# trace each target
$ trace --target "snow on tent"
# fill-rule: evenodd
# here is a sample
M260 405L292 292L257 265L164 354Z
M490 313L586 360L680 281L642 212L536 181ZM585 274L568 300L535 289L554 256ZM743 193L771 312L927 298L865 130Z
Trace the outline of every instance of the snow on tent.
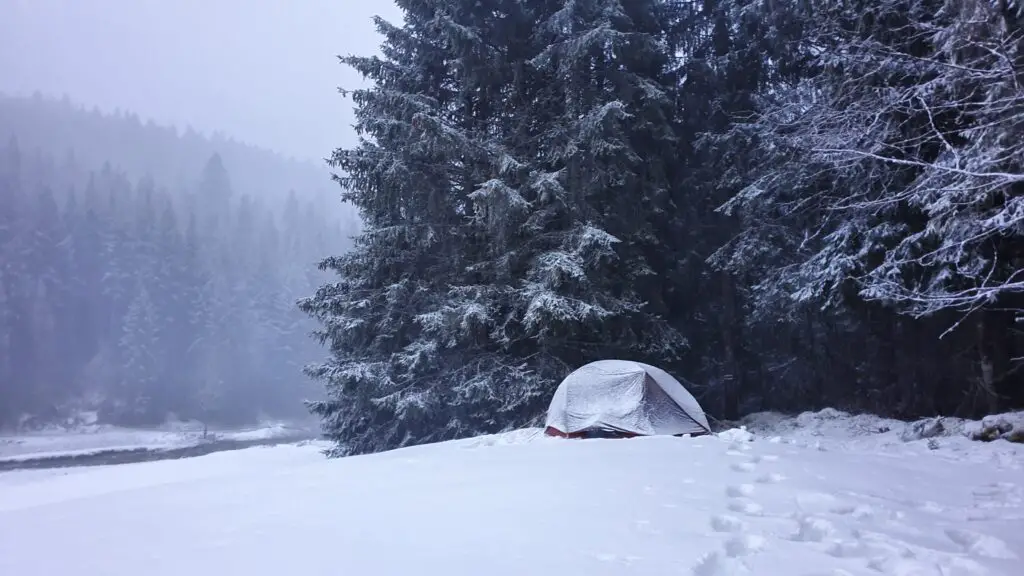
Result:
M624 437L644 435L674 435L706 433L710 431L705 414L697 401L680 382L663 370L643 363L618 360L601 360L580 367L565 378L556 390L549 407L544 432L549 435L576 438L601 436Z

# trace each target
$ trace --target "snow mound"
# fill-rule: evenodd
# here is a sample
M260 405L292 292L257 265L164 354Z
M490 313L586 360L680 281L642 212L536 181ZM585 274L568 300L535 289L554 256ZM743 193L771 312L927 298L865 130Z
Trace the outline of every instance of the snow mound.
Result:
M744 418L742 422L746 428L760 435L771 435L790 436L797 435L810 436L851 437L875 434L884 434L894 430L902 429L905 423L900 421L867 414L853 415L830 407L816 412L805 412L795 416L789 416L773 412L754 413Z
M110 576L164 576L220 574L333 576L347 574L478 576L519 576L541 572L594 576L681 574L685 576L913 576L1017 576L1024 557L1024 494L1019 455L1013 460L936 459L930 449L893 455L879 450L818 450L813 444L755 441L741 429L717 436L574 440L544 437L538 428L363 456L325 460L316 445L247 449L182 460L67 470L18 471L0 474L0 574ZM1001 443L971 443L983 451ZM819 430L841 430L835 421Z
M716 437L729 442L750 442L754 440L754 435L746 429L746 426L740 426L742 427L729 429L718 433Z
M879 439L884 443L897 440L908 443L926 440L961 437L966 439L988 441L1002 439L1014 442L1024 442L1024 412L1007 413L989 416L979 421L974 421L951 417L936 417L907 422L866 414L852 414L830 408L814 412L804 412L794 417L772 412L762 412L749 415L741 421L744 427L758 435L788 438L844 438L849 439L871 437Z
M527 428L512 431L481 436L456 442L467 448L476 448L503 445L517 445L526 444L551 438L545 435L543 428Z
M1007 413L988 416L981 421L967 422L963 425L963 433L974 440L989 441L1000 439L1018 443L1024 443L1024 411L1019 412Z

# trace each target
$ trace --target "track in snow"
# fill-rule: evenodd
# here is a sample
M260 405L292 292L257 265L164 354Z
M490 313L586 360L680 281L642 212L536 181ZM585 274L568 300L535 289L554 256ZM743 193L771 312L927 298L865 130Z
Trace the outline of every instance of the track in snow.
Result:
M873 506L846 500L826 493L802 492L793 497L793 508L788 512L765 513L763 505L758 502L758 487L748 481L753 476L757 484L774 485L786 481L782 474L765 469L765 464L778 460L778 456L750 454L753 449L748 443L733 443L726 454L737 459L728 466L735 481L725 487L728 512L711 516L710 530L727 535L721 546L702 555L691 569L692 576L732 576L758 573L748 560L753 556L773 546L796 544L817 554L826 554L842 565L829 570L801 573L798 566L792 566L794 576L853 576L858 573L885 576L979 576L995 574L977 562L977 558L1019 559L1001 538L960 528L946 528L948 542L923 545L893 537L892 533L902 531L912 534L916 531L904 523L905 514L896 511L881 519ZM999 482L972 489L976 508L965 516L988 519L983 510L997 508L1019 508L1024 500L1024 491L1014 483ZM926 512L940 515L946 509L932 501L909 503ZM864 525L843 531L836 528L836 519L852 520ZM885 533L871 531L872 522L882 522L888 529ZM789 533L779 532L778 527L787 523L791 525Z

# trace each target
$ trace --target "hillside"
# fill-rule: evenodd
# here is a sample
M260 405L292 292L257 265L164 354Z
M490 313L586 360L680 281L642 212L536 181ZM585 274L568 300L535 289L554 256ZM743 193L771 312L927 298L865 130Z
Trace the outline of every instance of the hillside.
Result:
M79 425L81 414L99 415L100 423L149 428L170 420L195 420L229 426L257 423L265 419L306 417L302 401L320 393L302 373L302 366L320 357L321 347L309 336L314 324L295 306L298 299L309 296L330 277L316 270L319 260L347 249L356 224L336 210L324 210L326 189L333 186L325 172L223 139L207 139L139 122L135 116L86 113L64 101L0 99L0 316L0 429Z
M330 173L326 165L285 157L272 151L244 144L219 133L208 137L192 130L156 124L130 112L105 113L95 109L90 110L66 98L59 100L38 95L28 98L0 94L0 142L5 143L14 136L25 150L39 148L61 159L70 153L80 166L96 169L108 162L115 163L131 181L148 176L165 185L178 186L191 182L213 154L218 154L232 177L237 188L255 197L278 203L285 201L289 191L296 191L304 198L316 201L319 209L328 209L332 214L349 216L353 213L339 204L337 187L330 179ZM331 150L324 150L323 156L328 156Z

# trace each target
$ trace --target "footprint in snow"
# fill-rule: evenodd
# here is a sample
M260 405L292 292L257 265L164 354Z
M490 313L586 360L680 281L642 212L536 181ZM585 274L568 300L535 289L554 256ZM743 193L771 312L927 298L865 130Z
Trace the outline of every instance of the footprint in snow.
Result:
M751 497L755 490L754 486L750 484L740 484L738 485L731 485L726 487L726 495L731 498Z
M737 558L756 553L762 550L766 547L766 541L764 537L754 534L745 534L735 536L726 541L724 548L726 555L731 558Z
M822 542L835 531L834 526L827 519L810 516L801 516L797 519L798 525L797 532L791 536L791 540L799 542Z
M945 535L965 552L974 556L1001 559L1016 559L1017 555L1011 550L1007 543L997 537L967 530L950 528L945 530Z
M732 533L736 532L740 532L746 529L746 524L738 518L727 515L716 515L711 518L711 525L712 529L718 532L728 532Z
M874 511L870 506L864 505L844 504L840 504L831 508L830 512L837 515L849 516L859 520L867 519L874 516Z
M763 484L771 484L778 483L785 479L783 475L776 473L766 473L757 477L756 482Z
M760 516L763 512L763 507L759 504L748 499L738 498L729 502L728 505L729 510L747 515L748 516Z
M763 550L766 546L766 541L763 537L753 534L741 534L729 538L725 543L722 551L715 551L704 554L692 569L692 576L735 576L748 573L749 569L740 559Z
M873 558L908 557L909 550L902 550L884 542L857 539L855 540L837 540L831 543L825 551L830 555L839 558Z
M705 554L700 558L692 570L692 576L736 576L747 572L748 570L737 558L729 556L722 552L714 551Z
M738 472L752 472L756 470L756 464L752 462L734 462L730 467L733 471Z

